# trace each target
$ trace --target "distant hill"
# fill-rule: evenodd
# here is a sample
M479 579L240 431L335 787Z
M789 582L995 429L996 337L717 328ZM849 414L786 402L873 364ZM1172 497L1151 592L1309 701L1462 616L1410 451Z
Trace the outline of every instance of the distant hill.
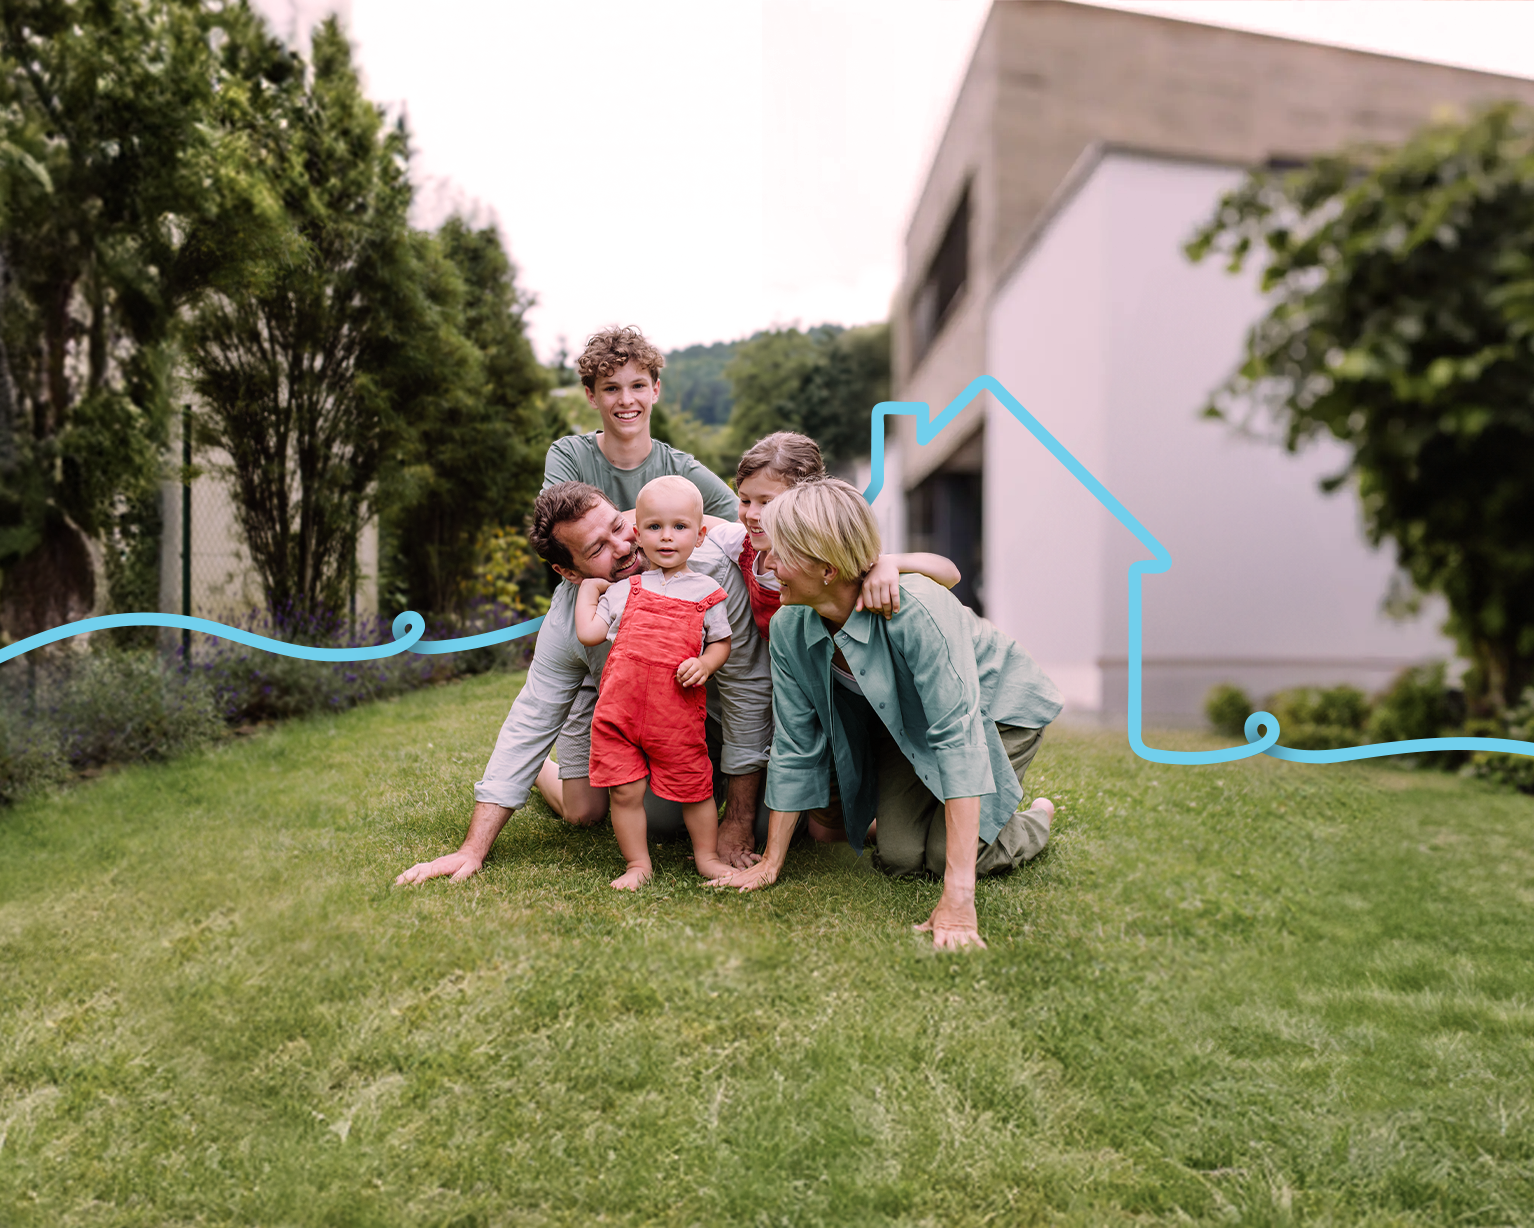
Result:
M729 382L722 372L745 339L714 343L710 345L697 344L666 353L666 365L662 375L663 401L692 415L706 425L722 425L728 421L733 407L733 398Z

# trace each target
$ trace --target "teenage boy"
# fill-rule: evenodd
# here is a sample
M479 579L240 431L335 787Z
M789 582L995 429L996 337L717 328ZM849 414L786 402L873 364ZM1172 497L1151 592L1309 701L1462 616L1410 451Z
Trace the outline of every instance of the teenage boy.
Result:
M621 510L634 509L640 489L659 476L680 475L697 486L703 499L705 513L734 523L739 502L726 483L691 456L651 437L652 410L660 397L664 356L634 327L607 329L592 336L576 363L586 398L599 415L603 429L586 434L566 436L553 442L547 453L543 489L565 481L585 482L603 491Z

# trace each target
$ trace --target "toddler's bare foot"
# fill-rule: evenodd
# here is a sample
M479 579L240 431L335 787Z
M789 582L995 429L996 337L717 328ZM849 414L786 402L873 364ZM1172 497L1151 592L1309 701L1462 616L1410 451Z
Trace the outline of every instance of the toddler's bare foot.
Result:
M652 873L649 868L634 868L629 870L623 875L611 882L613 888L621 890L636 890L650 880Z
M713 880L729 875L735 869L728 862L718 857L709 858L695 855L694 858L698 873L708 879Z

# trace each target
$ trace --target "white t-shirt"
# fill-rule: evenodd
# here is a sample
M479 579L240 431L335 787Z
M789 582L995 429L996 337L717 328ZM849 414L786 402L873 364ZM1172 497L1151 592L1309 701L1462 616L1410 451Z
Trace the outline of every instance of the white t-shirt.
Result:
M641 585L646 591L682 601L695 602L706 598L722 588L713 578L687 569L677 573L667 581L658 567L641 573ZM615 640L631 589L629 578L609 586L600 598L597 607L597 615L609 622L608 640ZM699 651L708 644L731 636L731 629L724 602L720 601L704 612L702 641Z
M747 535L745 525L738 523L729 523L708 529L706 541L714 544L725 554L737 563ZM760 586L766 590L776 592L780 586L775 573L763 567L765 555L758 552L754 558L753 575Z

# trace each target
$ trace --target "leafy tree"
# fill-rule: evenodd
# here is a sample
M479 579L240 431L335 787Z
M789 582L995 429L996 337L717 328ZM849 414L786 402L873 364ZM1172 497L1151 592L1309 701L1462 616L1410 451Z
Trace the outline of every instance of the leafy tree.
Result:
M868 451L870 410L889 395L890 350L888 325L879 324L848 330L835 325L822 325L804 332L789 329L760 333L740 345L725 372L733 385L734 407L730 423L730 444L739 452L762 436L776 430L795 430L817 439L829 465L842 463Z
M890 396L890 335L887 323L846 330L835 337L825 353L824 360L802 378L793 407L798 413L799 431L817 440L828 463L837 465L869 452L870 422L872 407Z
M1482 708L1506 707L1534 680L1534 325L1534 113L1509 103L1489 109L1464 122L1435 122L1399 148L1354 148L1285 174L1256 173L1224 200L1187 249L1194 260L1218 251L1235 270L1259 252L1265 263L1261 284L1277 301L1248 335L1245 362L1206 411L1216 416L1273 415L1289 451L1326 432L1351 449L1348 467L1322 484L1329 492L1356 481L1371 541L1393 541L1398 562L1420 591L1443 593L1451 612L1446 628L1474 666L1470 680Z
M425 244L435 254L433 300L438 324L431 345L417 337L400 351L415 354L413 386L391 385L402 418L397 448L385 474L384 522L394 599L418 609L448 613L482 591L472 580L484 563L485 543L524 521L541 484L544 455L554 437L555 420L546 403L547 374L535 359L525 333L524 314L533 299L516 286L515 272L494 226L477 229L453 217Z
M387 389L437 330L430 273L408 230L407 138L402 124L389 126L361 90L346 38L333 17L313 32L311 72L295 73L250 100L257 159L282 205L290 253L255 251L201 305L188 328L187 353L194 386L202 399L204 441L227 451L239 523L270 606L305 613L340 607L353 576L359 528L392 431L397 427Z
M258 24L243 4L217 11L195 0L146 0L136 3L5 0L0 14L0 295L0 565L6 569L5 616L13 635L87 612L98 601L87 539L104 542L116 602L136 606L157 572L159 474L170 412L168 391L177 314L199 293L224 257L231 218L257 244L268 208L239 125L226 122L246 93L238 74L251 66L214 50L222 43L257 48L255 72L280 76L289 69L284 54L257 38Z
M728 423L733 406L732 390L725 371L741 342L735 341L692 346L667 352L664 373L665 398L668 404L695 417L702 424L713 426Z

